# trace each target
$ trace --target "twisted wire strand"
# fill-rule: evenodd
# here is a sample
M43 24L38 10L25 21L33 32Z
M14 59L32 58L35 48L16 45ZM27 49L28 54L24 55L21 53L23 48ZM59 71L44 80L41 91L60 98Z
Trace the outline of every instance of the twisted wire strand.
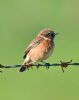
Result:
M31 67L38 67L36 68L42 67L46 67L48 69L51 67L60 66L61 67L63 72L64 72L64 68L69 67L69 65L72 66L78 66L79 64L79 63L72 63L72 60L71 60L67 62L61 61L60 59L60 63L56 63L50 64L51 63L39 64L32 64ZM2 69L3 68L18 68L22 66L23 65L4 65L0 64L0 68ZM0 70L1 73L3 71L1 70Z

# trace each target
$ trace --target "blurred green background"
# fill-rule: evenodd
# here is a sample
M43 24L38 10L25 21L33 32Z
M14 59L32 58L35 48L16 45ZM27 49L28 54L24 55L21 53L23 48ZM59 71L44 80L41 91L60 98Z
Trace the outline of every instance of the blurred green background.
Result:
M4 65L9 65L22 64L24 51L27 46L32 39L36 36L39 31L45 28L50 28L60 33L55 39L55 47L53 55L46 61L52 63L57 63L61 60L68 61L72 59L74 63L79 61L79 9L79 1L77 0L26 0L0 0L0 63ZM52 67L48 70L42 67L37 70L35 67L34 70L30 69L30 70L23 73L19 73L18 71L19 69L18 68L12 69L3 69L3 73L0 73L0 100L79 100L79 68L75 66L66 69L64 75L62 72L60 67Z

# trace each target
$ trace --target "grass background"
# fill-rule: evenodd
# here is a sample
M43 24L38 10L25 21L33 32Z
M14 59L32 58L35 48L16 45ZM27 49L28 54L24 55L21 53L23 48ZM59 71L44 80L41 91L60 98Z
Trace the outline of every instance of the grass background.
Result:
M71 59L75 62L79 61L79 10L79 1L77 0L27 0L0 0L0 63L4 65L7 65L22 64L23 61L22 56L23 58L23 53L25 49L29 43L37 34L41 29L46 28L51 28L56 31L60 33L60 35L55 38L55 49L53 55L46 61L53 63L58 62L61 60L68 61ZM62 72L60 67L54 67L47 70L44 68L39 68L39 70L38 71L35 67L34 70L30 69L30 71L27 71L23 73L19 73L18 70L20 69L3 69L3 73L0 73L0 99L3 100L79 100L79 68L74 66L66 69L64 75Z

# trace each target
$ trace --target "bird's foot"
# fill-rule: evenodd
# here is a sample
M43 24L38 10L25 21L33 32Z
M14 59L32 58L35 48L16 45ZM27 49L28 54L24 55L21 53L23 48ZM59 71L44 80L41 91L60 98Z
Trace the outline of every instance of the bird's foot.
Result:
M47 70L49 69L50 65L50 63L45 63L45 66Z
M27 64L27 66L26 66L29 71L30 66L33 70L33 64Z
M45 64L46 69L49 69L50 65L50 63L47 63L43 61L40 61Z
M39 62L36 67L37 67L37 70L40 66Z

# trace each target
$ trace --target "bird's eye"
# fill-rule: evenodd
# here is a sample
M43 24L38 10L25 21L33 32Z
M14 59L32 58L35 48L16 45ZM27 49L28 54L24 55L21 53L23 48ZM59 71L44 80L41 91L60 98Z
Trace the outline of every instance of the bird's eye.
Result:
M55 34L53 33L50 35L53 37L55 37Z
M41 35L43 35L42 32Z
M49 33L45 34L45 37L48 37L49 35Z

